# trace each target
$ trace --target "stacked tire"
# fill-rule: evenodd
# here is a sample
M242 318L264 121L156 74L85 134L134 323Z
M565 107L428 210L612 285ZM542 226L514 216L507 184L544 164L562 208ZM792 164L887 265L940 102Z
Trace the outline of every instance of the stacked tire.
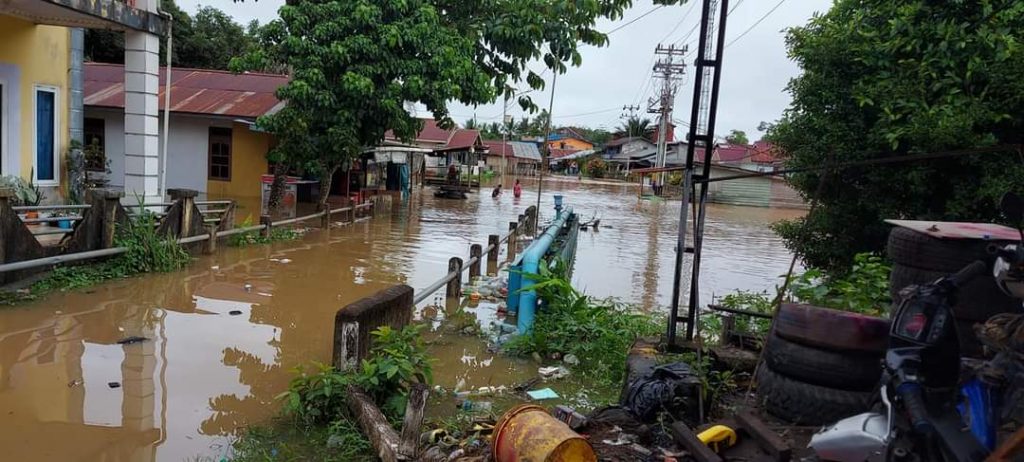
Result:
M974 261L982 260L990 267L996 258L987 251L990 244L1002 246L1014 242L1008 241L988 241L969 239L939 239L922 232L896 226L890 233L887 248L888 255L893 264L890 280L890 292L895 307L902 301L900 292L909 285L928 283L958 271ZM993 277L987 274L976 278L961 288L953 309L962 351L967 356L979 356L982 348L973 333L972 324L983 322L995 314L1010 312L1020 312L1022 308L1021 301L1005 295L998 287Z
M882 360L887 344L889 322L885 319L801 304L783 304L780 309L773 328L766 342L757 375L759 397L766 411L779 418L799 425L823 425L866 411L876 395L882 370Z

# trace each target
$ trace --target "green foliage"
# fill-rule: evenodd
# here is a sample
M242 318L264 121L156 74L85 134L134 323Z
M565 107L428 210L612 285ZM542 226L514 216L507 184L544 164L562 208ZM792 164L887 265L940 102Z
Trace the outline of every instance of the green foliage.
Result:
M648 137L654 132L655 128L651 123L650 119L635 117L631 117L619 127L617 134L623 137Z
M607 172L608 168L608 163L598 156L593 156L585 163L585 170L588 175L594 178L603 178Z
M38 205L45 197L38 187L31 180L27 181L18 176L9 175L7 176L0 176L0 188L9 188L14 190L14 196L11 202L13 206L29 206Z
M385 325L373 331L374 341L368 358L363 360L358 371L354 373L346 373L335 370L332 366L316 362L312 363L313 371L308 373L304 367L298 367L287 391L277 397L283 401L285 414L292 417L302 425L309 426L326 424L344 415L346 411L346 388L351 385L359 386L374 398L385 414L393 417L402 415L410 387L414 383L432 383L430 359L420 336L421 326L409 325L398 331Z
M768 138L787 154L787 167L798 168L919 153L1019 143L1024 121L1024 70L1024 3L1008 0L984 0L968 2L936 2L925 0L838 0L826 14L814 16L806 26L790 29L787 38L788 53L804 71L787 86L793 101L781 120L769 128ZM998 200L1006 190L1024 190L1024 166L1014 151L848 169L825 178L820 196L815 198L822 173L818 171L794 174L789 180L803 195L816 201L816 207L805 218L779 224L776 229L790 247L811 266L834 271L849 267L856 253L883 250L889 226L881 220L889 218L980 221L997 220Z
M757 292L738 290L721 298L718 303L724 307L768 314L772 314L774 308L772 304L773 298L766 292ZM759 337L763 337L767 332L770 326L770 319L758 318L742 315L735 315L735 331ZM700 319L701 327L701 335L705 342L713 342L719 340L722 329L721 316L717 313L703 313Z
M340 418L327 425L308 427L297 427L286 422L275 422L270 425L249 427L233 444L234 454L231 460L235 462L299 462L312 461L335 462L362 461L368 462L376 461L370 442L360 432L356 424L347 418Z
M728 143L738 145L749 145L749 140L746 133L743 130L733 129L725 138Z
M789 292L792 297L803 302L836 309L872 315L883 315L891 303L889 288L889 275L891 268L882 258L873 254L863 253L855 255L853 266L849 271L831 276L818 269L809 269L789 282Z
M190 257L187 251L170 235L162 235L157 232L157 223L155 214L144 209L136 216L128 220L124 226L119 227L115 239L115 246L124 247L128 250L112 260L112 264L121 269L127 274L154 272L168 272L180 269L190 261Z
M224 12L212 6L199 6L195 16L191 16L171 0L161 0L161 9L170 14L173 19L172 32L172 66L177 67L185 67L207 69L227 69L230 59L245 52L254 45L254 28L245 29ZM88 60L111 63L124 63L124 32L120 31L97 29L85 29L85 54ZM162 66L166 61L166 40L160 40L160 62Z
M624 377L626 356L631 345L638 337L656 334L662 329L658 318L634 312L630 307L611 299L597 300L576 291L565 276L564 264L558 263L554 270L547 269L548 265L542 264L534 285L539 297L544 303L542 308L543 314L537 317L533 329L530 333L518 336L505 345L506 352L517 355L528 355L535 353L547 358L554 353L575 355L581 362L576 369L589 377L604 381L619 382Z
M267 244L272 242L296 240L302 235L291 228L277 228L271 228L269 236L263 236L260 231L251 231L230 236L227 243L231 246L240 247L261 244ZM254 223L250 214L241 225L241 227L249 227Z

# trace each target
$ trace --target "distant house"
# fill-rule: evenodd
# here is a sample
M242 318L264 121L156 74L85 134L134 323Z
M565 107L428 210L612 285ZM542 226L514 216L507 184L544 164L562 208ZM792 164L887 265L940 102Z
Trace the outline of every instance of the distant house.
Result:
M656 147L655 143L644 137L625 137L609 141L605 145L604 155L605 159L610 159L619 157L623 154L628 154L633 152Z
M556 130L548 136L547 144L550 149L556 149L570 151L590 150L594 149L595 145L584 137L576 130L570 127L564 127Z
M483 143L488 149L486 165L492 170L501 174L503 161L505 166L504 173L519 176L530 176L534 175L541 160L541 156L536 144L531 142L491 140L484 140Z
M712 155L712 163L751 171L764 172L774 171L781 163L780 157L769 142L761 140L752 145L721 144L716 147Z
M260 130L255 124L257 117L276 111L283 105L274 94L275 90L289 81L284 75L254 73L236 74L224 71L180 68L174 68L171 75L170 102L170 132L173 142L169 144L166 177L167 187L193 189L212 197L245 198L259 198L261 194L261 176L268 173L267 153L275 141L271 135ZM84 138L87 145L95 141L100 145L109 164L111 185L120 187L119 181L132 171L131 163L157 160L125 155L127 142L133 142L137 127L126 127L124 111L126 94L124 66L119 64L84 63ZM162 126L166 71L160 68L158 97L153 100L162 110L150 123ZM91 167L102 169L102 164Z
M486 159L488 150L481 137L479 130L460 128L445 129L438 126L437 121L430 119L423 119L423 128L410 143L413 146L430 150L421 157L423 166L421 180L434 180L443 179L449 165L458 165L465 173L472 174L479 173L479 168ZM384 136L388 142L399 143L400 141L390 131Z

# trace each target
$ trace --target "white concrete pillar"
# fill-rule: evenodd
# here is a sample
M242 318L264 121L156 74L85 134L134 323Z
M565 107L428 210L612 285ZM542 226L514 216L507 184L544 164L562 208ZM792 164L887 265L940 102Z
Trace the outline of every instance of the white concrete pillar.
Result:
M162 202L159 186L159 120L158 116L159 68L159 37L153 34L137 31L127 31L125 39L125 170L124 186L125 192L124 202L132 204L137 203L137 197L144 198L146 203ZM146 1L136 3L142 9Z

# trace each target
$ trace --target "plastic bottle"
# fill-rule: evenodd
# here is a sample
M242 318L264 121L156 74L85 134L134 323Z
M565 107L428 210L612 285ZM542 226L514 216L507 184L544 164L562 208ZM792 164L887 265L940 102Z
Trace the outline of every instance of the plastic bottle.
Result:
M462 401L461 409L466 412L487 412L491 411L492 407L492 403L488 401L474 401L466 399Z

